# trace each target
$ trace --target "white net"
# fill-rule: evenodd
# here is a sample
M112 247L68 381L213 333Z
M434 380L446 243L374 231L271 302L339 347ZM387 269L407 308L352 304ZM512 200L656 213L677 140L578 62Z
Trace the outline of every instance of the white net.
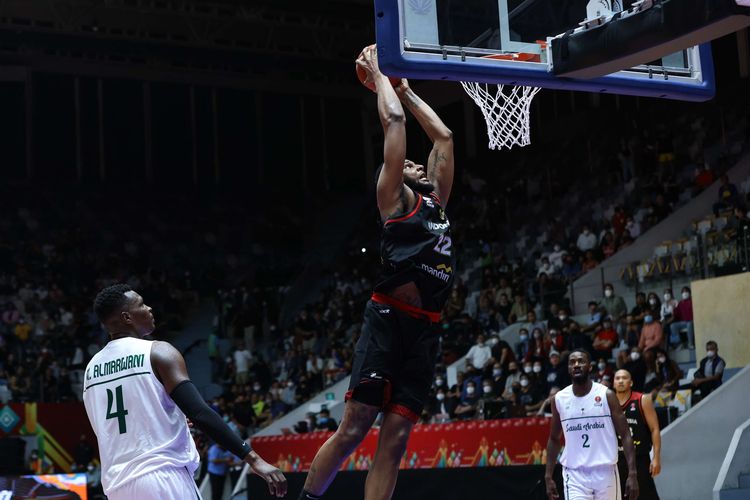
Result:
M533 98L541 88L497 84L494 93L490 89L491 84L472 82L461 82L464 89L482 111L487 127L490 149L511 148L515 145L524 146L530 144L530 106Z

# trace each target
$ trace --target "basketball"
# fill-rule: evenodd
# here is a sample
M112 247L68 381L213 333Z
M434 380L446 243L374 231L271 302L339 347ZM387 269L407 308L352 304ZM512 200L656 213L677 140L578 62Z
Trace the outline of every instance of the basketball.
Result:
M356 73L359 80L362 85L374 92L376 92L376 88L374 82L367 79L367 74L365 70L360 65L355 64ZM401 82L401 78L393 77L388 77L393 87L397 87Z

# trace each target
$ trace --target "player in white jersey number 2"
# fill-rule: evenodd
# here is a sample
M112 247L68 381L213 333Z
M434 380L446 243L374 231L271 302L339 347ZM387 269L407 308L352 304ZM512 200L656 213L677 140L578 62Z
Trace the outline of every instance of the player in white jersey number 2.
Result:
M590 355L584 350L574 350L569 354L568 369L573 383L555 395L552 406L552 421L547 450L547 461L545 479L549 500L557 500L559 496L553 476L563 433L565 438L565 447L560 458L563 469L564 494L566 500L620 500L622 496L617 466L618 456L618 435L622 436L622 443L629 473L626 484L625 499L637 500L638 494L635 453L633 443L627 422L614 392L590 379Z
M189 378L183 356L169 343L143 339L155 329L153 314L140 295L123 283L104 288L94 300L94 310L110 337L108 344L92 358L86 369L83 396L86 411L98 441L102 467L101 483L109 500L180 500L201 498L192 476L199 464L199 457L188 427L186 417L218 444L248 463L253 471L266 481L271 494L280 497L287 493L286 479L279 469L267 463L224 423L220 416L206 404Z

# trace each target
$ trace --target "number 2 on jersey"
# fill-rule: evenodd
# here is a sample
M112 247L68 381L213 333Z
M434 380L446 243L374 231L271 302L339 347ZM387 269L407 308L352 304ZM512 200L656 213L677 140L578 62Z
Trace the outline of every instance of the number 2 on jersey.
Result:
M585 448L590 448L589 440L589 436L588 434L584 434L583 433L582 438L584 441L582 447Z
M115 387L115 393L108 389L106 389L107 395L107 410L106 419L118 418L119 433L123 434L127 432L125 417L129 412L124 408L122 390L122 385ZM116 411L112 413L113 402L116 402Z
M450 249L452 245L452 241L450 236L440 235L439 238L438 243L435 245L434 250L442 255L451 256L451 251Z

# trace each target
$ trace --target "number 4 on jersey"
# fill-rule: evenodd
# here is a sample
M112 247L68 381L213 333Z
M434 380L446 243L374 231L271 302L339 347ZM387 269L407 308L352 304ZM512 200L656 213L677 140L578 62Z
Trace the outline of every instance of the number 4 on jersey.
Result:
M121 434L127 433L125 417L129 412L124 408L122 390L122 385L115 387L115 393L108 389L106 390L108 403L107 404L107 410L106 419L118 418L119 432ZM113 400L116 400L116 411L112 413Z

